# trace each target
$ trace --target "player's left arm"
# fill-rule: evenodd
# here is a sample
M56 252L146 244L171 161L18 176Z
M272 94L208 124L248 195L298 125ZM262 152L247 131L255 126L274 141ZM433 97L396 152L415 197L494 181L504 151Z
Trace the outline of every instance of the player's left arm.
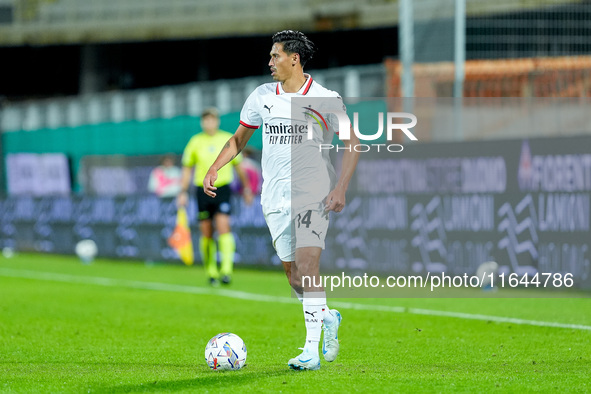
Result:
M359 158L359 152L355 151L354 147L359 144L359 140L352 129L350 135L351 136L349 140L344 140L343 142L345 146L342 163L341 173L335 188L327 195L325 202L325 210L330 211L341 212L346 204L346 192L358 162Z

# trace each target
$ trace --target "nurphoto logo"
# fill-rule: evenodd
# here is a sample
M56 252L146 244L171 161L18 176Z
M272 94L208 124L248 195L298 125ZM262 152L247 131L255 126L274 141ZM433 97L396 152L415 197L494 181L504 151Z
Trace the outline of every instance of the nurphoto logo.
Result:
M409 130L417 125L417 119L415 115L411 113L401 112L386 112L386 122L384 122L384 112L378 112L378 130L372 134L363 132L359 129L359 116L358 112L354 112L352 126L347 114L344 110L336 109L323 111L326 114L334 114L338 122L338 136L341 141L347 141L351 139L351 128L360 141L375 141L381 138L384 133L384 123L386 123L385 131L387 141L392 141L393 137L395 131L401 131L412 141L418 141L417 137ZM362 143L346 146L342 146L322 143L318 145L320 151L333 149L337 151L344 150L363 152L386 150L393 153L403 151L403 147L401 144L371 143ZM319 126L321 130L328 130L328 124L324 116L319 112L309 107L305 107L308 123L307 127L308 135L308 140L314 139L314 121ZM410 122L400 122L401 119L406 120L410 120Z

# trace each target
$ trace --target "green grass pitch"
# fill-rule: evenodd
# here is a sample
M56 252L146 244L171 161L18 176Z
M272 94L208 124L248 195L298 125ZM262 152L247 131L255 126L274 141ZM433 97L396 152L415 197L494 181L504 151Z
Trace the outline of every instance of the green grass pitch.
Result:
M341 353L334 363L322 362L322 369L312 372L288 370L287 361L298 354L305 335L301 306L297 300L291 300L286 278L279 272L238 269L229 288L209 289L202 268L176 265L153 265L105 260L84 266L75 257L24 254L8 259L0 257L0 393L33 393L228 392L491 392L591 392L591 303L589 298L421 298L333 300L344 317L340 332ZM247 366L234 372L213 372L206 366L203 354L206 343L215 334L228 331L241 335L248 347ZM516 319L504 321L485 316ZM547 323L561 323L560 328Z

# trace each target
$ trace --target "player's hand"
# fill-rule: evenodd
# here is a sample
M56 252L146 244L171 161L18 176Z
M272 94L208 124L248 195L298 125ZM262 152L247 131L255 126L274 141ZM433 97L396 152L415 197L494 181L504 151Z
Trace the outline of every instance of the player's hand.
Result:
M345 206L345 191L337 187L332 191L328 194L325 200L325 211L341 212Z
M177 196L176 203L178 208L179 207L186 207L188 202L188 192L184 191L181 191Z
M216 193L214 192L218 189L214 185L218 177L217 171L214 169L210 168L205 177L203 182L203 186L205 194L213 198L216 197Z

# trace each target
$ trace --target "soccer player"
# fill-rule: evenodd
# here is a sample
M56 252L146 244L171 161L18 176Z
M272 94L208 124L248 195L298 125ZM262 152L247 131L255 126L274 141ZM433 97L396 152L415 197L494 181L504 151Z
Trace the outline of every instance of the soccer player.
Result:
M230 183L233 181L234 175L231 167L226 167L219 172L219 189L217 197L212 199L204 195L203 180L207 171L228 139L233 134L218 129L220 122L218 113L215 108L208 108L202 113L201 120L202 132L192 137L185 148L182 159L183 166L181 184L181 192L176 199L179 206L186 206L188 199L188 193L193 167L196 167L194 179L198 208L198 216L201 235L199 247L201 257L209 278L210 285L218 287L220 278L223 284L230 284L233 271L235 248L235 240L230 227L231 199ZM232 159L232 163L243 185L243 196L247 204L251 203L254 198L246 176L240 165L242 156L237 156ZM219 246L221 264L219 271L217 265L217 248ZM218 234L218 245L213 238L215 228Z
M344 208L346 191L358 161L358 154L350 147L358 141L354 134L346 141L340 176L337 180L327 154L319 151L318 144L310 150L310 141L300 127L292 127L292 98L328 98L339 101L342 109L342 100L337 93L324 88L303 71L304 66L314 53L314 45L302 32L288 30L276 33L273 37L269 65L274 82L261 85L253 91L246 101L241 112L240 123L235 133L228 141L207 173L203 182L205 193L214 198L220 191L217 186L224 166L236 157L256 130L262 126L263 140L262 162L263 182L261 204L274 246L281 261L290 284L302 303L306 329L306 339L302 354L288 361L289 368L300 370L316 370L320 368L319 348L320 336L324 329L323 354L326 361L334 361L339 351L338 332L341 321L340 312L327 308L325 291L309 281L302 283L302 276L319 277L319 260L324 244L330 211L340 212ZM297 172L294 167L305 172L304 176L298 172L299 185L293 182L292 173ZM321 135L317 140L332 140L332 136ZM300 146L307 152L305 157L299 156ZM293 202L300 201L313 201L305 206Z

